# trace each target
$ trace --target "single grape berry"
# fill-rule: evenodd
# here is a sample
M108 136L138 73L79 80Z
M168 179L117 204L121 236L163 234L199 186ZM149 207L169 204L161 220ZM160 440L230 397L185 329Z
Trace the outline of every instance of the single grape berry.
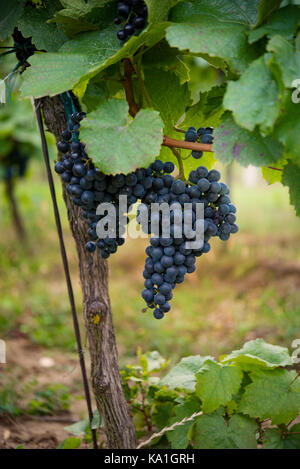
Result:
M124 31L126 30L121 29L123 30L118 31L117 35L118 39L122 41L126 40L127 36L126 32Z
M134 20L134 26L138 29L140 29L144 28L145 24L145 18L141 16L137 16Z
M128 36L130 36L134 34L135 30L134 26L131 24L129 23L125 25L124 30Z
M90 241L86 243L86 249L90 252L92 253L93 252L96 250L96 244L94 242Z
M117 10L119 15L125 17L127 17L129 15L130 11L130 7L124 3L123 2L119 2Z

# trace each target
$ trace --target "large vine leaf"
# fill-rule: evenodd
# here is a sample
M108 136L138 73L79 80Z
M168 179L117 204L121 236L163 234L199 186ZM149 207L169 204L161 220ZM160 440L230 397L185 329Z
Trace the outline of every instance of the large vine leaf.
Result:
M89 80L106 68L126 57L130 57L143 45L150 47L160 41L164 35L167 23L160 23L148 28L138 36L134 36L122 47L116 35L118 28L117 26L113 26L101 31L82 33L72 40L67 42L63 45L58 53L36 54L29 60L32 66L23 73L22 95L26 97L32 96L39 97L47 95L52 96L61 93L74 87L80 85L81 82Z
M263 339L257 338L259 339L252 340L245 343L242 349L236 350L222 358L222 363L227 363L231 362L236 363L245 371L253 370L251 369L255 368L270 369L280 367L284 367L289 365L293 365L293 360L291 357L287 348L266 343Z
M274 129L274 137L276 138L284 145L285 155L289 158L294 160L296 164L300 165L300 157L299 153L300 143L300 108L299 103L293 103L293 92L288 91L283 103L281 107L281 114L277 122Z
M296 379L297 373L294 371L289 371L282 369L270 370L257 370L251 373L251 378L253 382L245 387L245 392L240 402L239 411L250 416L250 417L263 419L271 418L273 424L286 424L292 420L298 415L300 408L300 382Z
M180 2L184 1L182 0L144 0L147 5L148 11L148 15L147 19L149 23L154 23L162 21L167 20L170 9Z
M12 33L17 22L22 13L25 4L25 0L15 0L13 1L9 1L1 2L0 19L0 41L4 40Z
M167 33L167 39L171 45L177 47L182 50L188 50L193 53L201 55L205 54L211 57L217 57L223 59L230 65L232 69L238 73L242 73L253 59L257 57L257 53L253 47L248 44L246 35L249 31L249 28L253 27L278 8L281 0L265 1L256 0L249 2L245 2L242 0L237 0L233 2L229 0L196 0L193 2L185 2L177 6L172 10L171 19L175 23L168 28Z
M109 91L106 82L102 81L92 80L88 83L86 90L82 99L83 103L87 106L87 111L89 112L93 111L104 101L108 99L109 95Z
M231 66L234 71L241 73L245 70L248 65L257 55L253 48L247 44L246 32L248 27L237 23L221 21L220 19L209 16L196 16L194 17L186 17L178 22L173 24L167 28L166 39L172 47L176 47L182 50L186 50L198 55L204 54L211 57L215 57L223 59Z
M68 38L56 24L48 24L47 20L52 17L56 10L60 5L59 1L55 0L47 3L46 7L42 7L36 8L30 5L26 5L22 15L18 22L18 27L21 31L24 37L28 37L31 36L37 49L45 50L51 52L57 51Z
M184 121L180 124L180 128L187 130L189 126L193 126L197 128L203 126L208 126L217 127L220 121L221 117L224 112L222 107L222 103L225 91L225 86L215 86L210 90L206 92L200 93L200 98L198 102L186 110Z
M60 0L61 4L64 8L56 12L52 22L55 22L61 25L68 36L71 37L81 32L95 30L108 25L112 20L116 12L116 5L114 1L110 0Z
M74 54L44 53L34 55L29 60L31 66L21 76L23 80L21 87L21 92L23 97L36 96L34 97L52 96L73 88L78 83L80 79L84 80L84 77L91 77L93 72L97 73L98 67L88 62L86 57L82 55Z
M258 124L263 136L271 131L280 111L279 92L275 81L272 76L270 69L266 65L265 57L263 56L252 62L243 74L238 81L230 81L223 102L225 109L232 110L236 123L252 132Z
M145 72L145 79L144 83L152 105L154 109L158 110L165 124L165 131L167 132L171 130L178 120L184 113L186 108L190 103L190 95L187 83L181 85L179 77L173 73L156 69L147 69Z
M234 121L228 112L224 117L220 126L216 129L215 134L214 150L216 157L226 164L236 160L242 165L246 166L250 164L257 166L268 166L282 158L283 152L283 146L276 140L268 136L263 138L257 130L251 132L238 126Z
M87 145L88 153L97 167L107 174L128 173L139 167L147 167L155 158L159 152L162 141L163 127L163 123L157 111L148 109L139 111L134 119L129 118L128 113L128 105L126 101L115 99L111 99L102 103L97 110L89 114L87 118L83 121L81 129L81 138Z
M237 393L240 387L242 379L242 373L240 369L233 365L224 365L217 363L210 359L207 359L196 375L197 382L196 387L196 394L201 400L203 404L202 408L204 412L211 412L219 407L228 403L231 399L233 394Z
M192 0L179 5L172 10L171 21L176 21L185 14L186 18L198 15L208 15L226 22L248 25L252 27L263 20L273 12L280 4L282 0L253 0L246 2L243 0L213 0Z
M199 355L184 358L170 370L166 376L160 381L161 385L167 385L171 389L180 388L192 391L196 390L195 389L196 379L195 375L196 373L207 359L212 358L208 356L202 357Z
M177 75L180 79L180 83L184 83L190 80L189 73L190 69L186 63L182 59L180 52L177 48L171 48L166 40L162 40L149 50L143 55L143 68L158 68L167 71L171 71Z
M300 424L296 424L290 428L288 433L284 435L280 429L271 429L267 428L264 433L263 444L263 449L300 449Z
M267 22L263 24L259 27L249 32L249 42L253 43L265 36L272 37L277 34L279 34L288 40L293 38L294 32L300 19L300 11L298 7L294 5L289 5L276 11L269 17Z
M247 417L237 414L232 417L227 424L224 418L216 413L205 415L198 418L193 429L193 438L194 448L199 449L256 449L257 445L255 435L257 428L257 423L253 420Z
M280 35L275 35L269 42L267 47L268 51L273 52L273 59L271 60L271 64L275 64L279 68L282 80L286 88L293 88L293 82L295 79L300 77L300 54L294 48L290 42Z
M185 449L188 445L190 440L189 435L189 431L195 421L189 421L184 424L179 426L178 426L171 431L167 433L167 437L170 443L172 449ZM192 395L186 399L183 403L175 407L175 414L170 420L168 424L170 426L177 422L181 421L185 418L189 417L193 414L199 412L201 407L201 403L199 399Z
M289 187L290 203L294 206L297 216L300 216L300 167L294 163L288 160L288 164L284 167L282 178L282 184Z

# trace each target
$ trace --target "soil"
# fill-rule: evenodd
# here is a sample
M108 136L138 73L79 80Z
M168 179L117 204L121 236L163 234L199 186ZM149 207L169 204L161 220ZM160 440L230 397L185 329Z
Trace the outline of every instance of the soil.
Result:
M18 390L18 383L28 383L34 378L39 389L57 382L68 387L72 396L70 406L72 413L67 412L49 416L22 415L15 417L6 414L0 415L0 449L16 449L20 444L22 448L31 449L55 449L65 438L73 436L63 428L86 417L85 401L81 399L82 393L80 369L77 363L76 354L50 350L46 350L33 343L23 335L16 332L6 342L7 351L6 364L0 364L0 389L6 381L12 379L15 384L15 390ZM84 442L81 447L88 447Z

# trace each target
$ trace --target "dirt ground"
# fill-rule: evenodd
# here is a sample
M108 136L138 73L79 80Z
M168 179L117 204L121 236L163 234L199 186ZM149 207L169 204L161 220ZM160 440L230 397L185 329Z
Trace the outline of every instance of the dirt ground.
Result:
M85 401L77 397L82 394L80 369L77 363L76 355L64 352L46 350L34 344L19 333L14 337L6 340L7 352L7 365L0 364L0 382L6 378L7 373L13 374L17 382L24 383L34 377L40 387L55 383L59 383L70 388L72 392L71 408L73 413L67 412L52 416L45 416L27 415L15 417L4 415L0 417L0 449L14 449L20 445L27 449L55 449L63 440L72 435L63 428L81 419L86 417Z

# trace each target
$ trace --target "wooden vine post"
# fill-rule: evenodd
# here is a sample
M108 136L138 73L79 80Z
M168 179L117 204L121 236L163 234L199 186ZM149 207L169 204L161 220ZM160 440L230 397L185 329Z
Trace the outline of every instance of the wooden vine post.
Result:
M91 378L93 390L99 414L104 419L105 431L107 439L107 446L112 449L131 449L136 448L137 444L134 426L121 384L121 377L119 372L117 347L115 338L110 300L108 290L108 263L99 256L88 253L85 247L86 242L88 241L86 223L80 216L80 208L73 203L66 190L67 186L63 185L63 196L67 209L70 226L76 245L79 261L79 267L83 296L83 312L91 359ZM49 131L53 133L58 142L62 133L67 127L64 107L59 96L57 96L52 98L47 97L40 100L45 123Z

